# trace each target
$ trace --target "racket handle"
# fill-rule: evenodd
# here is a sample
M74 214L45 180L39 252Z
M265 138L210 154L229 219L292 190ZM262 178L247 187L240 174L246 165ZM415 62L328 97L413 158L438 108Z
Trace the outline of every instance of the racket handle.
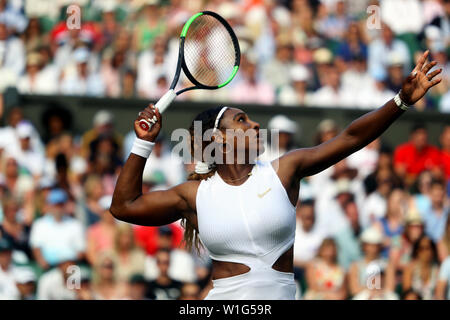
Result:
M172 89L171 89L165 93L159 100L155 105L155 107L160 111L158 112L163 113L176 97L177 96L174 90ZM146 131L150 131L152 126L153 125L149 122L143 119L139 120L139 125L142 129Z

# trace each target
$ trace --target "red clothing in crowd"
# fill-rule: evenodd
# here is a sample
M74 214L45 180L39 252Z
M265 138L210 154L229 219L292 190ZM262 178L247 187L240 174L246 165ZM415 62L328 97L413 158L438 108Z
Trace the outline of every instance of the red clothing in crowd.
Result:
M450 151L442 151L441 154L441 162L443 166L444 172L445 175L447 179L450 179Z
M159 231L159 227L137 226L135 229L135 237L138 244L145 250L147 254L152 255L156 253L159 248L158 241ZM167 226L172 230L172 248L179 248L183 239L183 230L177 223L173 223Z
M416 176L421 172L428 169L433 169L442 165L441 160L441 153L438 148L428 145L419 152L416 148L412 143L408 142L401 145L396 148L394 155L394 164L396 168L403 165L406 166L406 173L410 175Z

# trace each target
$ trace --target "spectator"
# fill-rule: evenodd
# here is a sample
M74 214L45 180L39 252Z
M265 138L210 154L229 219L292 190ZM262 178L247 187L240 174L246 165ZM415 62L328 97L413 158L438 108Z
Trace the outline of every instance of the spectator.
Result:
M146 181L151 183L153 187L165 189L170 188L184 181L185 177L184 169L181 157L171 152L170 147L163 136L161 136L156 139L154 148L144 168L143 179Z
M406 268L403 274L402 289L405 291L412 289L420 294L424 300L429 300L433 299L438 280L439 272L438 260L436 246L430 238L426 236L423 236L414 243L412 254L412 261Z
M2 91L9 85L13 85L13 81L15 81L22 73L25 67L25 49L22 40L9 34L7 27L3 22L0 22L0 55L1 59L0 68L0 74L7 79L2 79L2 82L0 86L0 91Z
M368 228L377 221L381 219L386 215L387 207L387 200L391 192L393 187L393 183L391 173L388 169L380 169L375 172L376 186L376 190L369 195L365 200L365 204L361 211L361 215L360 219L362 228Z
M181 227L177 224L173 223L163 228L159 227L136 226L135 231L135 235L137 243L146 251L147 255L153 256L161 247L163 247L172 249L180 247L183 237L183 231Z
M176 280L174 280L168 275L169 267L171 263L170 256L170 250L166 249L160 249L155 255L159 273L156 279L149 282L147 294L147 297L151 299L162 300L176 300L179 298L181 291L182 283Z
M236 82L236 85L232 88L231 97L232 101L242 103L258 103L266 105L274 104L275 100L274 88L270 84L263 81L258 81L257 74L256 63L255 58L248 54L241 62L241 72L242 78L240 82Z
M305 106L310 105L310 93L307 92L307 83L309 79L309 71L305 66L301 65L295 65L290 68L289 72L283 75L289 74L291 82L281 87L280 91L278 95L278 101L281 105L290 106Z
M398 34L413 33L417 34L421 31L424 23L423 8L422 2L418 0L406 0L398 1L380 0L381 12L381 16L384 22L392 29L394 33Z
M122 145L122 136L115 130L114 123L114 117L112 113L108 111L104 110L100 110L93 116L93 128L84 133L82 137L82 155L88 158L92 157L91 152L91 146L93 142L97 140L100 136L109 137L113 137L114 143L117 146L116 155L119 156Z
M181 292L179 298L179 300L200 300L200 288L197 284L193 283L184 283L181 288Z
M439 260L442 263L450 254L450 219L447 218L444 234L440 241L439 241L437 245Z
M135 240L132 225L122 223L117 225L114 239L113 256L115 261L117 261L116 273L118 281L125 282L134 274L140 274L144 273L145 258L145 254L143 250L135 245Z
M422 216L424 220L425 224L425 233L436 243L443 237L445 230L445 226L449 215L450 209L446 201L445 186L444 181L436 180L432 182L430 193L431 206L427 211L422 212Z
M100 220L89 227L87 231L87 247L86 258L91 265L95 265L96 260L101 252L113 250L117 229L116 220L109 211L111 205L112 197L110 196L104 196L98 200L98 205L101 209Z
M75 300L77 295L75 288L75 283L70 282L69 276L73 273L74 268L79 268L76 264L77 258L68 251L66 251L63 257L61 254L59 261L55 266L56 267L43 274L40 278L37 285L37 300ZM74 285L74 287L68 286L69 282Z
M298 124L290 119L284 115L276 115L269 120L268 127L269 132L268 133L267 139L270 139L270 143L268 142L264 149L264 153L260 157L260 159L264 159L270 161L277 159L289 151L293 149L295 142L295 137L297 132L301 131Z
M62 94L69 95L77 95L100 96L104 94L105 90L105 86L102 79L99 74L90 72L88 68L89 52L87 48L79 48L73 52L76 65L76 69L70 74L65 74L61 84L60 90Z
M441 163L443 164L445 176L446 180L450 179L450 125L446 125L442 131L441 136L440 134L441 154Z
M297 223L294 247L294 271L297 279L301 279L304 277L304 273L308 263L316 257L320 246L321 246L323 241L326 237L324 230L318 228L315 222L314 200L306 200L298 203L296 211L296 217Z
M117 276L117 270L118 262L114 260L112 252L104 251L98 256L94 265L93 284L92 288L95 299L102 300L115 300L122 299L126 297L126 282L119 282Z
M83 228L80 222L66 214L66 206L68 199L67 193L60 189L53 189L48 195L46 201L48 205L48 210L43 217L39 218L33 223L30 236L30 246L32 247L33 255L39 266L45 270L60 263L62 258L69 253L73 256L80 260L84 258L85 250L85 238Z
M134 274L129 278L128 285L128 296L127 298L131 300L148 300L145 296L146 291L147 287L147 282L142 274Z
M406 199L406 195L404 191L400 189L394 189L390 194L387 200L386 215L384 216L378 221L373 225L376 227L382 232L384 241L382 255L384 258L388 257L390 249L394 243L398 243L400 237L403 233L404 229L404 225L405 209L407 205Z
M319 107L352 107L353 105L349 99L351 99L353 93L352 93L346 88L342 86L341 78L339 72L337 68L334 64L329 64L326 68L326 72L319 73L320 81L323 85L323 86L313 93L310 101L311 105Z
M27 122L22 122L17 125L16 130L17 136L19 140L20 149L11 151L14 156L17 160L19 165L24 169L31 175L36 179L37 179L42 175L44 166L44 156L41 151L33 148L31 141L34 130L33 126Z
M368 286L362 291L353 297L353 300L398 300L399 298L397 294L393 292L392 288L388 287L388 279L392 271L383 269L381 271L377 266L373 266L372 270L368 271L371 276L375 278L373 285ZM377 282L377 276L379 279Z
M360 237L362 249L364 256L361 260L354 262L350 267L348 276L349 280L349 287L350 295L355 296L364 291L367 287L368 281L371 281L373 274L373 270L381 270L385 269L387 265L387 261L381 257L383 238L382 233L374 226L363 231ZM394 285L392 282L395 280L388 276L383 287L389 290L393 290Z
M394 153L394 165L397 175L403 179L408 186L413 184L418 175L424 170L440 170L440 154L438 149L428 143L428 132L423 124L418 123L413 126L410 133L410 137L409 141L397 147Z
M407 213L405 219L405 224L404 231L400 238L396 241L391 243L391 248L389 254L389 260L392 264L396 266L396 269L402 272L407 268L412 259L413 251L413 247L416 242L424 235L424 224L422 219L418 211L414 208L410 208Z
M441 266L439 275L439 279L438 283L436 287L436 298L442 300L446 299L449 300L450 298L450 256L448 256L444 261Z
M14 300L20 298L20 293L16 286L14 275L14 268L12 264L12 250L13 248L10 242L5 238L0 238L0 300Z
M372 41L369 45L368 50L368 65L370 74L377 80L385 80L387 76L386 70L388 65L388 60L392 53L395 53L404 64L405 67L403 71L405 75L409 71L409 67L411 59L408 48L402 40L395 39L395 35L390 27L382 22L381 29L381 37Z
M29 244L30 231L33 217L29 214L25 216L19 201L10 195L10 196L4 197L2 201L3 209L3 219L0 224L0 237L8 241L17 255L20 251L23 261L27 262L32 258L31 251Z
M19 92L23 94L41 94L45 95L56 94L58 91L57 83L58 85L58 80L55 73L51 73L48 69L45 69L45 63L42 58L41 54L38 52L32 52L28 54L26 62L26 73L20 77L17 86Z
M14 272L14 276L17 288L20 293L20 300L36 300L36 281L37 279L34 271L29 267L17 267Z
M318 251L317 258L310 262L306 270L306 275L308 286L308 290L305 294L304 298L307 300L341 300L345 299L347 295L346 286L346 278L344 270L337 264L337 250L335 242L332 239L328 238L323 240Z

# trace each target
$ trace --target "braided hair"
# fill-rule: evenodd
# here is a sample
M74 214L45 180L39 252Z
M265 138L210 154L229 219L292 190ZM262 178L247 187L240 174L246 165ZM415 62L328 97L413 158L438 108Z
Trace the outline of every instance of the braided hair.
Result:
M189 129L191 140L191 155L193 159L196 152L194 151L200 149L201 152L197 154L203 154L203 150L212 142L200 140L202 145L198 145L198 144L195 138L194 126L196 122L201 122L202 134L202 138L206 131L214 128L216 119L223 106L218 106L218 107L209 109L198 114L193 121ZM190 250L194 247L199 253L201 245L198 235L198 229L186 219L182 219L181 224L185 228L184 237L185 246ZM213 165L210 172L202 174L194 172L190 173L187 180L194 181L204 180L214 175L216 171L216 167ZM202 161L205 159L194 159L198 161ZM220 128L220 118L218 125Z

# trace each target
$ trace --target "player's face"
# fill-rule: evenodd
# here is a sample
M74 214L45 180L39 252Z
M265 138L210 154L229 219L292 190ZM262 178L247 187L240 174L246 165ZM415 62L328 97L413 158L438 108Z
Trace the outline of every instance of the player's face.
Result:
M228 146L232 146L236 152L244 152L247 154L251 151L256 151L257 154L261 154L264 150L263 142L260 136L260 125L258 122L251 120L245 112L239 109L229 108L224 114L220 127L221 131L224 135L225 140Z

